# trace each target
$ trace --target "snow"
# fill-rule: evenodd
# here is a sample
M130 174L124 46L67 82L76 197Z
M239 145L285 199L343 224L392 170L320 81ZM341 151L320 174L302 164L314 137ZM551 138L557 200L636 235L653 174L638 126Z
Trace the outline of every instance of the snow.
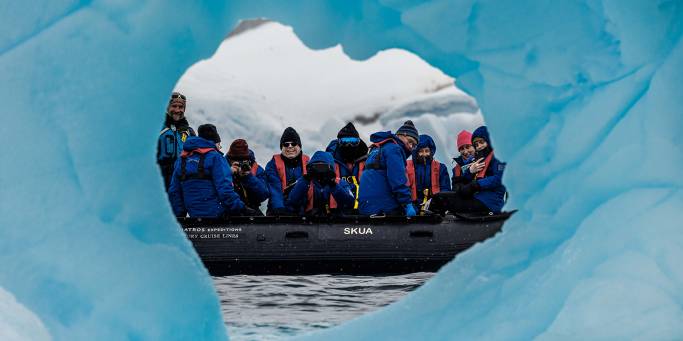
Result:
M50 336L41 321L30 311L25 307L18 303L12 295L0 287L0 339L8 341L23 340L32 340L36 341L43 340L51 340Z
M261 164L265 164L279 149L279 138L285 128L292 125L299 132L306 153L311 154L317 150L323 150L346 122L353 121L365 141L369 143L369 135L380 130L395 130L408 118L424 121L418 128L433 134L438 144L441 159L447 161L458 152L450 131L465 129L472 131L484 122L475 100L454 86L454 80L408 51L397 49L385 50L362 62L349 59L339 45L321 50L311 50L303 44L290 27L274 22L267 22L259 26L230 37L221 43L213 56L192 66L179 80L176 89L188 97L186 115L192 126L208 123L215 124L224 141L225 152L235 138L246 138ZM421 117L430 114L435 117Z
M683 165L683 96L683 5L682 1L590 0L540 2L379 0L351 2L265 1L202 2L60 1L38 6L15 2L0 5L3 37L0 41L0 85L4 115L0 131L5 147L0 177L0 287L14 297L1 315L35 315L22 321L1 319L10 331L27 325L41 337L40 322L53 339L225 339L218 301L208 275L172 218L154 160L156 137L167 97L186 69L212 53L239 19L267 17L291 26L307 47L325 49L341 44L343 52L357 60L368 59L383 49L398 48L411 52L458 81L458 87L476 98L492 134L497 155L508 164L504 180L512 196L508 207L520 209L500 235L464 253L406 299L377 312L307 338L332 340L425 339L683 339L683 228L683 177L679 176Z

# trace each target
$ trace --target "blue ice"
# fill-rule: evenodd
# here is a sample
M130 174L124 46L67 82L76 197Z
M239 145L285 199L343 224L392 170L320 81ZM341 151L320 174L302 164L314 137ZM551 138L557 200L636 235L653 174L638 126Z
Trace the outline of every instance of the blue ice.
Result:
M376 1L102 1L45 1L40 4L9 2L0 6L0 87L4 118L0 130L5 149L0 166L0 283L3 307L17 306L41 333L43 324L53 339L225 339L217 297L209 277L171 215L153 159L160 112L178 77L193 63L209 56L238 19L266 17L291 25L304 42L314 49L340 44L351 57L365 60L381 49L396 47L411 51L458 80L458 86L476 97L493 134L498 156L509 163L505 181L512 196L507 207L520 209L498 237L477 246L446 266L432 280L400 302L336 328L308 336L312 339L645 339L683 339L683 181L683 95L683 0L471 1L380 0Z

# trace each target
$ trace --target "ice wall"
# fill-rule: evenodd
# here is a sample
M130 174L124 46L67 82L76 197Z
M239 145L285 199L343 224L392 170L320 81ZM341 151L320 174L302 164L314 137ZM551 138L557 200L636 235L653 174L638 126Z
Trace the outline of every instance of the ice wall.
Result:
M215 339L223 337L217 299L191 248L173 222L154 163L154 143L166 97L184 70L199 59L209 56L238 18L268 17L289 25L313 49L341 44L350 57L364 59L385 48L396 47L410 50L459 80L460 86L477 98L492 132L499 157L509 162L505 180L513 197L508 206L522 209L505 227L505 233L459 257L426 285L396 305L310 338L319 339L432 339L683 338L683 269L678 263L683 255L682 133L683 33L683 2L679 1L432 1L394 0L372 1L271 1L219 2L147 1L46 2L41 6L10 3L0 6L0 87L4 106L1 133L7 151L0 164L0 285L37 316L55 339Z

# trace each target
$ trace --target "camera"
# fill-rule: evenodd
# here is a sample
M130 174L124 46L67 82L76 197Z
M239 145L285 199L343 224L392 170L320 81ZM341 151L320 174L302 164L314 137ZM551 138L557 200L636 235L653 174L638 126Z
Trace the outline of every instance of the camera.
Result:
M312 163L307 165L307 171L311 178L318 180L322 184L333 182L336 176L333 168L329 165L325 163Z
M239 167L240 171L246 173L251 171L252 165L251 167L251 163L249 160L239 161Z

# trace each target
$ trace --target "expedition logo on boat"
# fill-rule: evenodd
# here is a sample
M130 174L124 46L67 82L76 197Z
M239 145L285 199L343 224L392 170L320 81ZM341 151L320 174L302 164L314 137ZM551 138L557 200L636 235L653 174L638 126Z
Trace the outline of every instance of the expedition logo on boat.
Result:
M369 227L365 227L367 228L344 228L344 234L347 235L364 235L369 234L367 235L372 235L373 233L372 229Z

